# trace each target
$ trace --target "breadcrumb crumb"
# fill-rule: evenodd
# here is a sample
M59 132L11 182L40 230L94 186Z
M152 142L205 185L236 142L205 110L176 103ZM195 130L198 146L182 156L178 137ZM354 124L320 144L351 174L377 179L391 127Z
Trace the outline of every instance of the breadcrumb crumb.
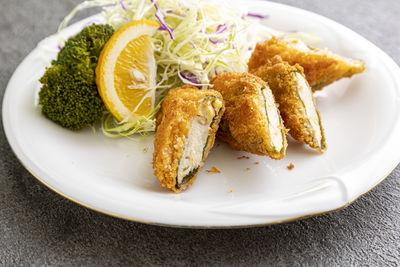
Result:
M216 168L217 167L212 166L211 170L206 170L207 173L221 173L221 171Z
M240 160L241 159L249 159L249 157L247 156L241 156L236 158Z
M288 170L292 170L294 167L294 166L291 162L287 167Z

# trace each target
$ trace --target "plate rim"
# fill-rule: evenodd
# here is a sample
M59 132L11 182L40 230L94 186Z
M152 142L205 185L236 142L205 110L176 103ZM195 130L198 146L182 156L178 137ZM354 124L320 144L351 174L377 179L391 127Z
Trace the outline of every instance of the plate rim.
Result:
M8 118L5 117L6 112L5 111L8 105L5 100L9 98L10 92L9 87L11 82L14 78L15 74L24 62L31 54L36 49L33 49L20 63L13 73L7 85L3 98L2 118L4 131L7 140L13 153L21 164L30 174L47 187L58 194L84 207L107 215L126 220L147 224L168 227L198 229L226 229L239 228L260 227L268 225L283 223L297 220L328 213L340 210L350 205L358 199L373 189L389 176L397 166L399 162L399 159L396 160L397 163L393 165L391 171L381 178L371 187L343 205L334 209L320 212L307 214L292 218L265 223L244 225L193 225L179 224L161 223L148 221L120 215L112 212L107 211L91 206L73 198L64 193L45 182L42 178L38 177L23 161L24 156L19 155L18 151L15 147L16 145L10 136L11 136L10 129ZM400 74L400 68L392 58L382 50L370 41L356 32L345 26L331 19L313 12L296 7L284 4L267 1L255 0L246 1L242 0L240 2L244 3L276 5L285 8L293 9L324 20L350 32L367 42L374 47L374 49L385 55L386 59L390 61L397 67L397 70ZM91 19L94 16L91 16L75 23L70 26L80 23L85 20ZM24 154L21 150L20 154ZM400 158L400 152L398 156Z
M232 229L251 228L260 227L291 222L312 217L326 214L335 212L343 209L352 204L360 198L372 190L376 187L382 182L393 172L397 165L393 169L370 188L345 204L337 208L331 210L320 212L312 213L288 219L265 223L258 224L221 226L212 226L186 225L170 224L147 221L125 216L119 215L115 213L105 211L91 206L75 199L59 191L45 182L37 176L28 168L25 165L18 157L14 151L13 152L17 159L26 170L35 178L41 183L50 189L54 192L67 199L79 205L96 212L116 218L134 222L139 223L158 226L164 227L168 227L182 229Z

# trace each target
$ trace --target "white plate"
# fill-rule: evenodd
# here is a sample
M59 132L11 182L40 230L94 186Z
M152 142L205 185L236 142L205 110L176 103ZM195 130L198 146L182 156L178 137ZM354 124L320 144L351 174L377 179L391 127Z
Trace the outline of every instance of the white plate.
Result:
M263 11L271 17L264 22L270 26L284 30L299 30L316 33L323 38L325 46L340 54L366 60L367 70L351 79L345 79L328 87L317 98L326 133L328 151L321 155L294 141L290 141L286 157L280 161L236 151L221 143L212 150L204 168L191 188L180 194L174 194L160 187L152 169L152 136L138 143L127 139L110 139L89 130L77 133L62 128L42 116L35 104L35 96L39 87L38 79L43 74L45 67L56 54L58 38L69 36L80 30L87 20L71 26L59 36L54 36L43 41L19 66L9 83L3 102L3 121L6 134L12 148L25 167L42 182L57 192L78 203L104 213L141 222L186 227L227 227L250 226L274 223L331 211L345 206L376 185L388 175L400 160L400 124L399 120L400 84L400 71L397 65L383 52L364 38L341 25L318 15L292 7L268 2L246 2L250 9L257 12ZM213 165L220 170L220 174L206 173ZM286 168L292 162L295 167L291 172ZM236 159L245 154L249 159Z

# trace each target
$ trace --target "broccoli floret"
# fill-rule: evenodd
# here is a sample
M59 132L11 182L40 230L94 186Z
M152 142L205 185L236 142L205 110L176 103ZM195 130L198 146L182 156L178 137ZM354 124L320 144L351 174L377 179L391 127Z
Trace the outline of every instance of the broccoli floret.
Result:
M114 32L113 28L109 25L93 25L83 29L79 34L74 37L70 38L66 43L63 49L59 52L56 63L67 66L75 71L84 68L88 68L95 69L97 65L99 56L104 46L113 34Z
M57 59L52 62L52 66L47 69L40 81L43 85L39 93L39 103L42 108L42 113L47 117L56 123L66 128L73 130L79 130L99 120L106 109L99 95L95 80L95 71L100 53L106 43L114 32L113 28L108 25L93 25L84 29L77 35L69 39L66 43L64 47L59 53Z
M79 72L72 74L66 66L62 65L54 65L46 71L45 75L39 80L43 85L39 93L39 103L42 107L42 112L44 115L63 127L73 130L79 130L97 121L102 115L105 109L102 101L98 94L96 85L89 79L91 70L85 73Z

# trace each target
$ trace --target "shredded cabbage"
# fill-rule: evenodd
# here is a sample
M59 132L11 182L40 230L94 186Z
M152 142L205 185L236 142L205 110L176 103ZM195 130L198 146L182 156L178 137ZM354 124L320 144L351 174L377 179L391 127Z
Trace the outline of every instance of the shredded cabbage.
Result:
M268 17L264 14L247 13L246 7L240 5L234 1L213 0L89 0L77 6L64 20L60 25L59 30L65 27L75 14L80 10L91 7L103 7L102 15L107 23L113 26L116 31L131 21L142 19L158 20L161 26L154 36L155 59L157 64L156 107L148 116L143 117L135 123L121 123L117 121L110 115L105 116L102 125L103 134L110 137L127 136L137 133L147 133L155 130L155 115L162 101L170 89L185 84L190 84L204 89L208 87L210 79L222 72L247 72L247 62L256 43L268 39L273 35L284 38L299 38L308 43L318 41L318 37L303 33L287 33L278 31L265 26L259 21Z

